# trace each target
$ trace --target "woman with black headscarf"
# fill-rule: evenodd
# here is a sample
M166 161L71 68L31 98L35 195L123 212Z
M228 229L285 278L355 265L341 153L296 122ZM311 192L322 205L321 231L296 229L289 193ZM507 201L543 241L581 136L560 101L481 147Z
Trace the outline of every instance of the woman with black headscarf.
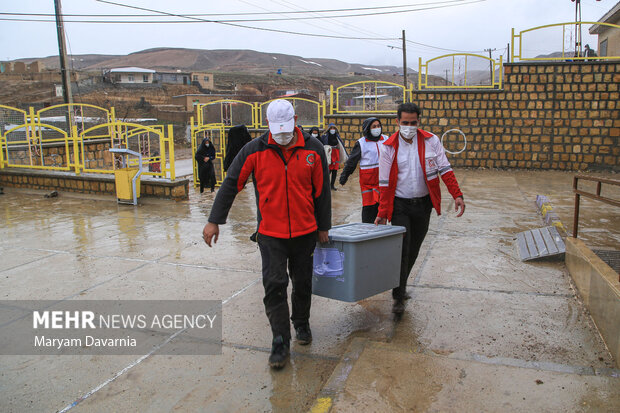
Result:
M331 176L331 189L335 191L335 183L340 162L340 151L339 144L340 138L338 130L334 123L330 123L327 131L321 138L324 145L329 145L331 148L331 159L327 159L330 161L329 169Z
M320 132L318 127L312 127L309 132L312 137L317 139L321 140L320 136Z
M237 125L231 128L228 133L228 138L226 148L226 155L224 160L223 167L224 171L227 171L236 156L240 151L244 145L251 141L251 136L245 124L240 124L242 125Z
M215 149L210 141L209 137L205 137L199 147L195 155L195 158L198 164L198 172L200 184L200 192L203 193L205 187L210 187L212 193L214 190L216 181L213 161L215 158Z
M362 223L374 223L376 217L378 212L379 202L379 181L378 162L381 145L389 137L382 133L382 126L380 120L375 117L371 117L364 120L362 127L363 136L356 142L340 176L340 184L344 186L348 178L355 170L359 161L360 166L359 179L363 205L362 212Z

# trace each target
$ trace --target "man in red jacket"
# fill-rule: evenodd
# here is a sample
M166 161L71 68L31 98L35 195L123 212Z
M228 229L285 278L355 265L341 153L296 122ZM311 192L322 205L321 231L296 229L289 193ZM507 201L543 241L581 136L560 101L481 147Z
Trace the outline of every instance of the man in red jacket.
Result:
M441 200L439 177L441 177L455 201L455 209L459 218L464 212L465 208L464 198L440 140L436 135L418 128L420 113L419 107L412 103L404 103L398 106L397 120L400 129L384 142L379 158L379 188L380 196L379 209L375 224L386 224L390 220L393 225L404 226L406 230L403 240L400 281L399 287L393 289L394 306L392 311L399 316L404 312L404 300L409 297L406 292L407 281L419 252L420 247L428 230L431 212L433 207L440 216Z
M266 108L269 131L262 136L246 144L235 158L216 196L208 221L203 230L203 238L210 247L212 239L216 244L219 234L219 224L224 224L235 197L243 188L248 178L253 177L257 198L259 227L257 239L262 257L263 284L265 291L264 304L273 334L272 350L269 359L269 365L276 369L284 367L288 358L291 338L287 297L288 275L293 282L291 318L299 345L308 345L312 339L309 323L312 283L312 257L317 239L323 243L328 242L328 231L331 226L331 199L329 178L324 148L319 141L302 132L295 124L297 117L290 102L278 98Z

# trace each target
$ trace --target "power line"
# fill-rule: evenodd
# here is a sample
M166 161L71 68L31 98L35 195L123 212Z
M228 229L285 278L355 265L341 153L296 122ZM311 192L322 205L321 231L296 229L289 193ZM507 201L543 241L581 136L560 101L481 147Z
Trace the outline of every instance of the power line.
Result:
M444 48L427 44L413 41L407 39L407 43L415 44L417 45L439 50L448 51L459 53L481 53L486 51L487 50L471 51L466 51L454 49Z
M138 24L166 24L189 23L212 23L228 25L243 28L272 32L297 35L311 37L316 37L340 39L353 40L398 40L398 38L382 38L360 37L340 36L320 34L306 33L296 32L283 30L264 28L228 23L213 21L156 21L158 22L152 21L99 21L77 20L65 20L66 23L90 23L121 24L125 23ZM51 20L20 19L0 18L0 21L13 21L28 22L51 23L55 22Z
M70 63L71 65L71 70L74 74L76 72L74 66L74 59L75 59L73 54L69 37L67 33L66 28L63 27L63 31L68 45L69 50L69 54L71 57ZM76 79L77 95L79 96L81 95L79 87L79 82L77 78ZM69 79L71 79L70 76Z
M422 3L402 5L385 6L350 8L313 10L301 11L286 11L282 12L278 11L256 12L224 13L212 13L190 14L184 14L184 16L194 17L217 16L231 16L254 15L289 14L322 13L353 11L374 10L397 8L403 8L422 5L461 2L466 0L451 0L449 1ZM156 17L160 14L84 14L63 14L63 16L80 17ZM26 13L0 12L0 15L31 16L54 16L54 14L46 13Z
M235 23L242 21L271 21L294 20L329 19L400 13L404 13L472 4L482 2L487 0L452 0L430 3L421 3L417 5L435 4L434 6L423 8L373 13L368 13L352 15L322 16L315 16L295 18L277 19L233 20L212 20L199 18L202 14L178 14L104 0L95 0L99 2L127 8L155 13L155 15L91 15L95 16L137 16L154 17L158 15L168 16L185 19L186 20L156 21L147 21L139 20L135 21L121 20L117 21L103 20L65 20L65 22L76 23L129 24L167 24L190 23L213 23L255 30L312 37L351 40L386 41L401 40L401 38L383 37L360 37L333 35L314 33L306 33L252 26ZM413 5L388 6L344 9L331 9L308 11L263 12L228 14L224 15L255 15L275 14L324 13L336 11L361 10L370 10L409 7ZM439 50L466 53L474 53L483 51L464 51L440 47L418 42L407 40L408 43ZM0 21L54 22L50 20L0 18ZM46 15L41 13L24 14L14 13L0 13L0 15ZM402 49L401 47L388 45L392 49ZM73 16L83 16L77 14Z
M371 34L380 37L384 37L383 35L367 30L365 31L358 27L351 24L338 22L335 18L328 18L329 21L332 21L341 26L348 27L354 31L364 34ZM280 1L272 0L274 2L281 4L285 3L289 5L284 7L287 7L293 9L294 7L298 10L304 11L305 9L289 1L285 0ZM362 41L376 45L378 41L372 40L362 40ZM254 5L254 4L248 1L244 0L238 0L244 3ZM329 28L322 27L323 29L328 30L335 31L333 27ZM308 12L319 16L319 14L308 11ZM264 7L256 6L262 8Z
M253 23L262 22L291 21L361 17L400 14L444 8L477 3L482 2L487 0L453 0L436 3L451 3L448 4L403 10L397 10L381 12L372 12L340 15L293 17L254 19L221 19L215 20L199 19L192 15L187 14L183 15L161 12L163 14L180 18L193 19L191 20L174 20L170 21L160 20L65 20L65 22L76 23L122 24L175 24L198 23L216 23L225 24L251 22ZM44 22L50 22L53 20L0 18L3 21ZM46 17L42 14L34 14L0 13L0 15L12 15ZM96 0L101 2L126 7L148 10L148 9L100 0ZM245 26L247 28L267 30L267 29ZM136 15L123 15L127 17L136 17ZM145 16L152 18L158 16L150 15ZM277 14L290 14L287 12L281 12ZM97 15L90 15L90 17L100 17ZM302 13L313 13L310 11Z
M272 12L268 9L259 5L257 5L247 0L238 0L238 1L247 5L248 5L259 8L268 12ZM315 23L314 25L317 28L323 29L335 34L344 35L347 33L343 33L336 30L331 30L327 28ZM288 13L284 12L276 12L280 15L284 16ZM289 8L291 7L289 6L285 6ZM367 41L369 40L365 40L363 41Z
M99 2L115 5L122 7L157 13L165 15L201 21L220 24L235 27L252 29L262 31L296 35L310 37L333 38L339 39L356 40L365 39L363 38L340 36L295 32L283 30L264 28L233 23L217 22L194 17L190 17L182 15L145 8L107 1L108 0L96 0ZM392 38L386 38L384 39L373 39L376 40L396 40ZM369 40L373 38L365 38Z

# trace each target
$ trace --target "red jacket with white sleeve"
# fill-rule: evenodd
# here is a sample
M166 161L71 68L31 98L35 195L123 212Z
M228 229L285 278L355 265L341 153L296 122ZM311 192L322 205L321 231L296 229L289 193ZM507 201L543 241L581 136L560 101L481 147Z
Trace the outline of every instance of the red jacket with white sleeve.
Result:
M463 196L439 138L430 132L417 129L417 144L419 157L432 204L438 215L441 215L441 197L439 177L443 180L453 198ZM397 158L399 143L399 130L382 145L379 161L379 183L380 201L378 217L391 221L398 174L398 165Z

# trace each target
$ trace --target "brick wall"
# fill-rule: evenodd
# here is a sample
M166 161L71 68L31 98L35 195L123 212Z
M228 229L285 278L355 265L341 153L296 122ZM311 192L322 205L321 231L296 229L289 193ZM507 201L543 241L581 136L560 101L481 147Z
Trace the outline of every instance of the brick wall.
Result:
M466 151L456 155L448 155L454 166L479 167L575 170L607 170L620 171L620 104L619 100L620 78L620 62L600 62L520 63L506 64L503 89L472 91L415 91L412 100L422 107L422 127L440 136L449 129L458 128L464 132L468 142ZM361 136L361 123L369 114L359 115L328 115L325 123L333 122L338 126L348 148ZM451 133L445 137L444 146L454 152L463 148L463 141L459 134ZM396 129L395 115L380 115L385 132L393 133Z

